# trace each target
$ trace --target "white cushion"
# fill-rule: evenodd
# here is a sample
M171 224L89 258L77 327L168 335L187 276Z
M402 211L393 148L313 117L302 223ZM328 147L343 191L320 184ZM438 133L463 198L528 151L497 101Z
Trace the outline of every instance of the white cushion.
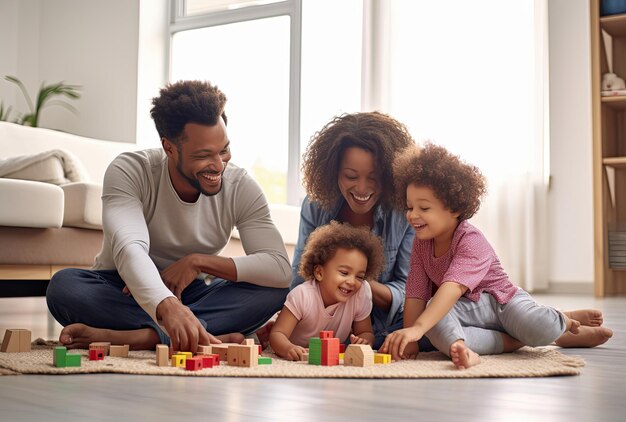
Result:
M281 235L285 244L288 245L297 245L300 217L300 207L290 205L276 204L269 204L270 214L274 223ZM240 239L239 232L235 228L231 235L236 239Z
M91 229L102 229L102 204L101 200L102 192L102 186L98 184L86 182L75 182L73 183L65 184L61 186L65 194L65 208L63 222L63 226L75 227Z
M58 228L62 226L64 210L64 194L61 188L53 184L22 180L0 178L0 222L0 226L30 227L41 228Z
M34 162L16 171L4 174L2 177L16 179L38 181L59 185L68 182L64 175L63 167L58 157L52 156L48 156L40 161Z

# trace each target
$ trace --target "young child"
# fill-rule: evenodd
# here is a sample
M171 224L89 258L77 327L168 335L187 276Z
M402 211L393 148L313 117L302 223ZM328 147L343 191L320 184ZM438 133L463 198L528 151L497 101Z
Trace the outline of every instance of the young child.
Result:
M288 293L285 304L272 328L270 335L270 344L274 352L279 356L289 360L301 360L311 337L317 337L322 330L332 330L342 343L350 336L350 343L365 344L373 344L374 336L370 318L372 307L372 292L366 279L378 276L383 265L384 254L381 240L367 228L358 228L332 221L327 225L321 226L312 232L308 239L300 262L299 273L306 281Z
M608 340L610 330L600 326L578 335L580 323L555 309L537 304L528 293L513 284L504 271L493 249L483 234L467 221L477 212L482 196L486 193L485 179L477 168L462 162L442 147L427 143L423 150L412 148L400 155L394 162L394 181L398 207L406 207L406 216L416 234L411 256L411 266L406 287L404 328L387 336L380 350L384 353L391 353L394 359L406 358L417 354L416 340L426 335L436 348L450 357L457 368L464 369L480 363L480 355L511 352L523 346L541 346L551 344L565 333L578 337L597 336L589 339L576 339L580 343L590 342L595 345ZM587 316L581 311L581 317Z

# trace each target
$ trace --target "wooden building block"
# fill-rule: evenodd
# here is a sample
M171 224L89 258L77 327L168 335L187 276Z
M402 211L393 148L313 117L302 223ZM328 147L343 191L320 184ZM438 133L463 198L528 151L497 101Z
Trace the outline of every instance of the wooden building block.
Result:
M366 367L374 365L374 353L370 345L354 344L350 344L346 349L344 356L344 365L349 366Z
M325 331L320 331L319 338L321 339L328 338L332 338L334 333L332 330L329 330Z
M158 344L156 347L156 365L159 366L168 366L168 360L169 348L167 345L163 344Z
M24 329L6 329L2 344L0 347L0 352L14 353L19 352L27 352L31 350L31 331Z
M212 352L219 355L220 360L224 362L228 362L228 349L229 345L227 344L221 343L223 344L214 344L210 347L212 347Z
M121 357L128 357L129 351L129 345L111 345L110 348L110 356Z
M242 346L238 349L239 359L239 366L251 368L252 367L258 367L258 347L253 344L249 346Z
M272 363L272 358L259 356L258 359L258 365L267 365Z
M307 352L303 353L301 361L303 361L308 362L309 360L309 354L310 353Z
M254 341L254 339L245 338L242 342L241 344L244 345L250 346L255 344Z
M210 345L198 345L197 353L195 354L200 355L210 355L213 353L212 350L212 346Z
M199 358L202 360L202 364L203 368L211 368L213 367L214 359L212 356L206 355L198 355L197 358Z
M309 339L309 350L308 363L315 365L321 365L321 339L318 337L314 337Z
M339 352L341 353L345 353L345 348L347 346L343 343L340 344L340 348Z

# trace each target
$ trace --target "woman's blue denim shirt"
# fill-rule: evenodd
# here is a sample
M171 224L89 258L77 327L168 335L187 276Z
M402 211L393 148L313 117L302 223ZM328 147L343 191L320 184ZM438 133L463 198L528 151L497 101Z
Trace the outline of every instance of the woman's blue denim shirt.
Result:
M384 335L389 327L402 322L405 294L405 287L410 264L410 255L415 235L413 230L402 213L395 210L384 210L380 204L374 209L374 225L372 232L382 238L384 249L385 263L383 272L377 280L389 288L392 294L392 302L388 312L376 307L372 309L372 323L375 335ZM302 203L301 210L298 241L294 253L292 268L292 280L291 289L303 282L303 278L298 275L298 269L305 243L311 233L315 228L327 224L332 220L336 220L340 210L346 200L342 198L332 212L325 211L315 203L311 202L307 196Z

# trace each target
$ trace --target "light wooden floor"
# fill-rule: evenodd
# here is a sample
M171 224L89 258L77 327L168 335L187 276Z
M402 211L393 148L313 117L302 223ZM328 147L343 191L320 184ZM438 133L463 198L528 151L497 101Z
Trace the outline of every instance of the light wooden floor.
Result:
M25 375L0 377L0 421L62 420L67 421L130 420L167 421L220 419L224 421L286 420L295 421L386 421L405 420L434 422L460 420L501 421L626 421L626 297L598 299L588 296L536 296L537 301L564 309L594 307L604 311L606 325L614 329L616 335L605 345L595 349L564 349L564 353L583 357L587 362L580 376L521 379L377 380L313 379L203 378L117 375L111 374L64 376ZM30 328L36 336L48 338L46 307L43 298L0 299L0 334L7 328ZM55 326L51 332L57 337L60 326Z

